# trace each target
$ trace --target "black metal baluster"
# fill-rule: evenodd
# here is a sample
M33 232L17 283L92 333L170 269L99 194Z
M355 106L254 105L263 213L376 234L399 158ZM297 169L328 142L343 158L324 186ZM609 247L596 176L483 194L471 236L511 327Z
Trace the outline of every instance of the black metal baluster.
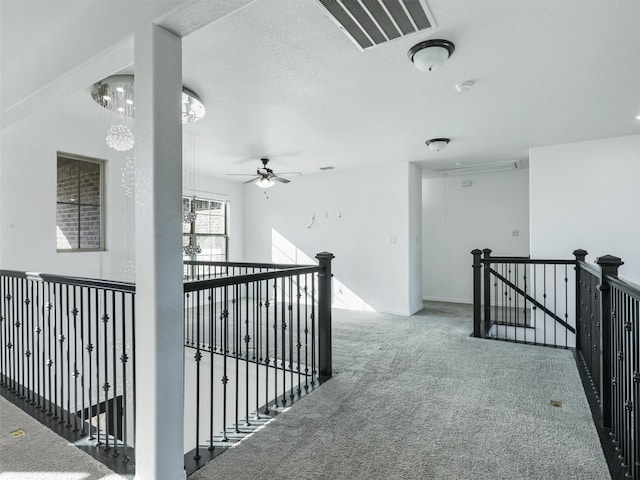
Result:
M95 334L95 349L96 381L95 385L96 391L96 412L93 416L96 420L96 445L102 445L100 434L101 430L100 425L101 402L100 400L101 396L100 392L101 388L100 381L101 378L100 373L100 355L101 351L100 344L100 298L98 289L95 289ZM105 396L105 406L106 404L106 394Z
M73 366L74 388L73 430L76 432L79 430L77 422L78 418L77 411L78 413L78 378L81 373L78 367L78 332L77 318L79 311L77 307L77 291L78 287L73 287L72 291L73 303L72 301L73 306L71 311L73 318L73 349L74 359ZM82 353L82 346L80 346L80 350Z
M623 302L624 318L625 353L624 364L625 400L625 460L628 466L627 469L631 475L633 464L633 435L632 426L633 422L632 415L634 401L638 401L633 396L632 384L633 380L632 357L634 353L631 340L633 327L631 320L631 298L625 293L620 291L620 295Z
M270 304L269 299L269 281L265 280L265 293L266 297L265 302L265 318L264 322L265 340L264 346L265 350L264 360L265 368L265 407L264 413L268 416L270 412L269 407L269 359L270 355L269 330L269 308Z
M233 339L235 359L235 413L234 432L239 434L239 358L241 354L240 349L241 345L240 340L241 333L240 310L239 285L235 284L233 289L234 293L234 300L233 298L234 306L234 339Z
M33 337L33 327L34 323L33 306L34 293L33 290L33 280L27 280L25 286L27 291L25 301L27 313L25 321L26 351L23 352L26 358L27 379L26 398L29 404L34 404L34 393L35 389L34 384L34 376L33 365L34 361L33 354L34 350Z
M129 459L128 454L128 406L127 383L127 364L129 360L127 350L127 326L131 321L130 316L127 312L126 306L129 295L122 293L121 296L121 313L122 323L121 321L122 352L120 358L122 373L122 414L122 423L123 427L122 436L122 446L123 456L122 460L126 463Z
M201 348L200 325L200 308L201 302L200 298L201 294L201 290L197 290L195 293L195 304L196 312L195 310L196 329L196 352L194 358L196 365L196 407L195 405L196 412L195 445L196 445L194 459L198 460L201 458L199 445L200 425L200 364L202 357L200 346Z
M117 373L118 367L117 344L117 323L124 321L117 316L117 309L116 296L119 292L111 291L111 313L112 311L111 325L112 369L112 382L113 392L111 400L113 407L111 411L112 416L111 423L113 426L113 449L112 456L116 458L119 454L118 449L118 439L120 432L121 417L122 415L121 407L118 409L118 388Z
M132 418L135 419L137 406L136 397L136 357L135 353L136 339L135 305L135 294L131 294L131 343L132 347L131 351L132 363L131 371L132 375L132 384L134 387L132 393ZM134 440L133 446L135 455L136 427L136 422L132 421L132 436ZM129 457L127 457L125 461L129 462Z
M221 335L223 344L222 348L223 352L223 375L222 379L223 389L223 422L222 441L224 442L228 441L226 429L227 407L227 385L228 381L227 370L228 342L228 286L224 286L223 294L222 329Z
M315 386L316 370L316 340L317 342L316 333L316 289L315 282L316 276L314 273L311 278L312 278L312 284L311 289L312 293L311 308L311 351L312 349L311 358L312 366L311 373L312 377L311 382L312 387Z
M245 426L250 426L249 413L249 372L250 368L249 349L249 345L251 338L249 334L250 330L249 325L250 310L249 305L249 283L245 283L245 325L246 325L244 338L245 344ZM255 316L252 321L255 325ZM252 315L256 311L252 309Z
M305 295L304 318L305 329L304 330L304 344L305 360L304 364L305 366L304 370L305 380L305 392L307 392L309 387L308 379L309 373L308 350L308 335L309 331L308 326L308 318L309 312L308 306L309 302L308 287L308 282L309 274L304 276L305 282L304 289Z
M546 265L543 265L543 305L546 310L546 298L547 300L546 286L547 280ZM543 311L543 324L544 332L543 336L544 340L544 345L547 345L547 330L546 313L547 312Z
M47 342L47 369L46 371L48 387L47 391L48 405L48 410L47 415L50 416L54 415L52 408L52 401L54 396L55 386L52 381L52 368L54 365L55 354L54 356L55 336L55 320L54 324L52 332L51 320L54 298L52 298L52 285L47 282L47 302L46 306L47 310L47 332L46 336Z
M564 267L564 271L565 293L565 323L569 326L568 304L569 306L568 297L568 267L565 263ZM568 348L568 329L569 328L565 327L565 348ZM578 324L576 320L574 323L576 332L578 331Z
M261 282L255 282L255 302L256 316L254 336L255 361L256 376L255 389L256 405L255 418L256 420L260 419L260 410L259 391L260 379L259 377L260 367L262 363L262 350L261 343L263 338L262 329L262 308L263 304L262 299L262 295Z
M526 263L523 267L523 278L525 297L524 296L523 316L525 329L529 326L527 306L527 299L526 295L529 295L527 280L527 272L529 267ZM534 340L533 342L535 345L536 341L535 329L533 330Z
M65 285L65 295L66 329L66 370L63 374L67 379L67 389L66 393L67 405L67 416L66 427L69 428L72 426L70 415L71 415L71 379L72 375L71 370L71 344L72 340L71 323L69 292L69 285Z
M19 279L17 286L17 291L18 295L16 304L17 308L16 327L16 344L14 348L16 349L17 363L18 373L17 377L18 385L18 395L23 401L26 397L25 386L26 382L25 375L25 363L24 359L25 345L24 333L25 329L24 321L25 315L25 306L24 301L25 297L24 288L25 279Z
M612 379L611 384L611 422L613 441L616 446L615 450L620 453L620 440L619 435L620 431L618 422L619 416L619 409L618 407L620 399L619 390L619 360L621 355L619 337L617 326L617 313L615 303L615 296L611 288L608 294L609 298L610 312L610 328L612 344L611 355L611 375ZM603 283L604 281L604 272L603 274Z
M62 337L60 317L62 314L62 304L61 285L57 284L53 284L54 296L54 301L57 297L57 306L54 311L54 335L55 339L54 344L54 362L55 360L53 376L54 374L54 414L53 419L59 419L62 415L58 413L59 409L59 402L62 403L62 390L63 386L60 387L60 402L58 400L58 377L62 381L61 375L57 372L61 372L63 367L62 365L61 354L59 356L58 344L62 345Z
M79 290L79 301L80 307L79 311L80 315L80 345L75 348L79 348L80 358L80 368L81 374L80 378L81 392L81 400L80 419L81 433L84 437L85 431L86 412L85 414L86 405L85 398L86 398L85 383L86 374L85 367L85 357L84 353L85 345L85 315L86 307L84 301L84 295L85 289L84 287ZM76 414L78 411L76 408Z
M292 302L294 297L293 290L293 278L291 275L289 278L289 319L288 323L289 339L289 361L288 365L290 373L290 396L291 403L293 403L294 395L294 384L293 355L293 329L294 325L293 316L294 315Z
M210 346L209 351L210 355L209 380L209 445L208 450L213 452L214 448L213 444L214 430L214 363L215 349L216 311L215 300L216 296L214 288L209 288L209 342Z
M112 423L111 418L111 410L109 407L109 391L111 387L109 383L108 342L108 323L110 320L107 310L109 304L107 300L107 291L103 289L103 303L104 313L102 318L103 326L103 344L104 378L104 383L102 387L104 391L105 426L104 431L105 435L105 451L109 451L111 449L109 435L109 427Z
M274 355L273 359L274 373L274 402L273 407L278 409L278 339L278 328L277 324L278 318L278 306L277 283L277 279L274 279L273 288L274 309L273 311L274 315L273 320L274 320L273 327Z
M8 363L7 360L7 354L9 350L8 346L7 327L8 324L6 308L6 296L8 295L7 282L7 278L4 276L0 276L0 345L2 348L2 353L0 356L0 385L5 386L7 385L6 380L9 376L9 372L7 368Z
M281 299L282 305L281 312L281 345L282 357L281 361L282 375L282 406L285 407L287 403L286 394L286 349L287 311L290 309L291 305L286 303L286 299L285 295L286 291L286 284L285 277L281 277ZM285 310L285 304L287 308ZM276 394L277 396L277 389Z
M557 265L553 264L553 276L554 286L553 297L554 307L553 312L557 312L557 299L558 295L557 290ZM554 326L554 347L557 347L558 342L557 340L558 336L557 332L558 322L554 320L553 324Z
M35 329L35 333L36 349L34 362L36 365L36 372L37 376L36 381L36 400L37 398L36 408L41 409L45 406L43 401L44 397L44 369L45 365L44 354L44 347L42 333L42 329L45 313L44 285L43 281L36 284L37 300L37 317Z
M15 324L17 321L17 316L16 307L17 301L16 296L18 295L17 288L17 284L18 280L15 278L11 278L11 291L8 296L9 303L12 314L10 320L10 340L7 346L11 353L11 390L16 393L18 392L18 387L17 354L17 349L16 328Z
M93 367L92 354L95 348L92 339L92 310L95 310L95 317L97 320L97 307L94 306L97 301L97 292L95 295L93 305L92 304L92 289L88 288L87 291L87 342L85 349L87 351L88 371L88 403L89 439L92 440L96 439L93 435L94 429L91 423L93 416L94 418L93 407ZM96 334L96 346L97 344L97 332ZM99 406L99 401L95 404Z
M635 432L633 439L633 445L632 472L633 478L640 479L640 384L640 299L634 299L632 302L632 316L631 320L633 328L633 342L632 347L633 355L630 356L633 358L633 397L635 400L633 403L633 432Z
M296 345L297 351L297 390L298 396L300 399L301 391L301 349L302 345L301 340L301 330L300 332L301 324L300 318L301 312L301 308L300 304L301 300L301 291L300 278L299 274L296 278L296 284L297 288L296 292L297 304L297 324L296 322L297 341Z

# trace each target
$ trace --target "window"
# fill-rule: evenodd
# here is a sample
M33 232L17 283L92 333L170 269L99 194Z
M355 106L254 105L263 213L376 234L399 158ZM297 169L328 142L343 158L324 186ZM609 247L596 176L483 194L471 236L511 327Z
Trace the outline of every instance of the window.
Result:
M228 235L228 202L216 200L209 200L192 197L183 197L183 246L184 260L227 261Z
M103 207L102 203L103 161L58 153L57 160L57 206L56 210L57 246L58 251L103 250Z

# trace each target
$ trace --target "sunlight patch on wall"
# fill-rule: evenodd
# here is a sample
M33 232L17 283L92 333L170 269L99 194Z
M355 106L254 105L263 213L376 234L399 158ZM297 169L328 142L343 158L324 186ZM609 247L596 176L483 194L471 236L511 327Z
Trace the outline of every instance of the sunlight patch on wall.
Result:
M275 263L284 264L309 265L317 264L316 260L306 254L284 236L274 229L272 229L272 246L271 261ZM366 311L375 312L373 308L338 279L334 275L332 288L333 292L332 307L350 310Z

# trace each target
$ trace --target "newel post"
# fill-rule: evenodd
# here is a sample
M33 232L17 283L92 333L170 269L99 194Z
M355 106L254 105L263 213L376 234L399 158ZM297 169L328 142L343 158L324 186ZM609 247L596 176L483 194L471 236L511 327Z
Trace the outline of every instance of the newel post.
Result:
M331 265L334 255L328 252L322 252L315 255L322 270L318 275L319 280L318 289L318 350L319 376L320 382L328 380L332 375L332 313L331 309L332 303L332 278Z
M490 270L491 266L490 259L492 250L488 248L483 249L484 269L484 277L483 281L484 291L484 317L483 336L487 335L491 325L491 285Z
M572 252L576 260L576 264L574 268L576 273L575 278L575 300L576 336L576 348L579 352L581 348L582 310L582 304L581 271L580 262L584 262L588 252L583 249L577 249Z
M482 251L479 249L474 249L471 253L473 256L473 266L472 264L473 271L473 337L480 338L482 337L481 324L481 281L482 283L481 271L482 267L481 260Z
M612 425L612 367L614 352L612 352L612 340L611 335L612 325L612 312L610 286L607 276L612 276L617 277L619 267L624 263L620 258L610 255L607 255L597 258L595 262L601 267L601 282L599 289L601 292L601 324L600 333L601 377L601 400L603 419L603 426L610 429Z

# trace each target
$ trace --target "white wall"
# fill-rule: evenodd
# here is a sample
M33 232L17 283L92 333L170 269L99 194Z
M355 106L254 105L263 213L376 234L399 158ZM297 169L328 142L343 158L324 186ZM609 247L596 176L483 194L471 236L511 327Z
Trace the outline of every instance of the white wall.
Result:
M472 257L470 253L475 248L491 248L494 255L515 256L525 256L529 254L528 173L527 169L505 172L455 177L432 178L423 180L423 295L425 299L431 300L472 303ZM472 186L462 187L463 180L471 180ZM518 237L512 236L512 230L518 230Z
M535 148L530 150L530 186L531 256L538 258L573 258L571 251L581 247L589 252L588 261L592 262L599 256L610 254L620 257L625 263L620 270L620 276L640 284L640 148L640 134L592 141Z
M409 164L341 172L337 171L293 178L291 184L278 184L267 190L262 190L251 184L245 185L245 259L249 261L296 261L307 264L320 251L329 251L336 257L333 263L335 306L367 309L367 305L378 311L406 314L414 313L409 301L410 284L409 261Z
M121 186L121 169L128 155L108 149L104 139L104 131L99 132L83 123L57 119L43 115L26 119L2 130L1 164L2 172L2 183L0 189L0 233L2 240L0 255L0 268L112 279L119 278L126 267L125 262L131 258L134 237L133 204L126 196ZM56 201L57 151L105 159L106 243L107 250L103 252L56 253Z
M122 167L133 152L117 152L107 147L104 139L106 128L44 115L23 120L2 130L0 164L0 268L96 278L134 281L134 200L126 196L122 186ZM56 253L56 203L57 151L105 159L106 251ZM217 179L199 177L187 193L207 197L226 199L230 201L230 237L229 252L231 260L241 260L243 253L243 189L241 184Z

